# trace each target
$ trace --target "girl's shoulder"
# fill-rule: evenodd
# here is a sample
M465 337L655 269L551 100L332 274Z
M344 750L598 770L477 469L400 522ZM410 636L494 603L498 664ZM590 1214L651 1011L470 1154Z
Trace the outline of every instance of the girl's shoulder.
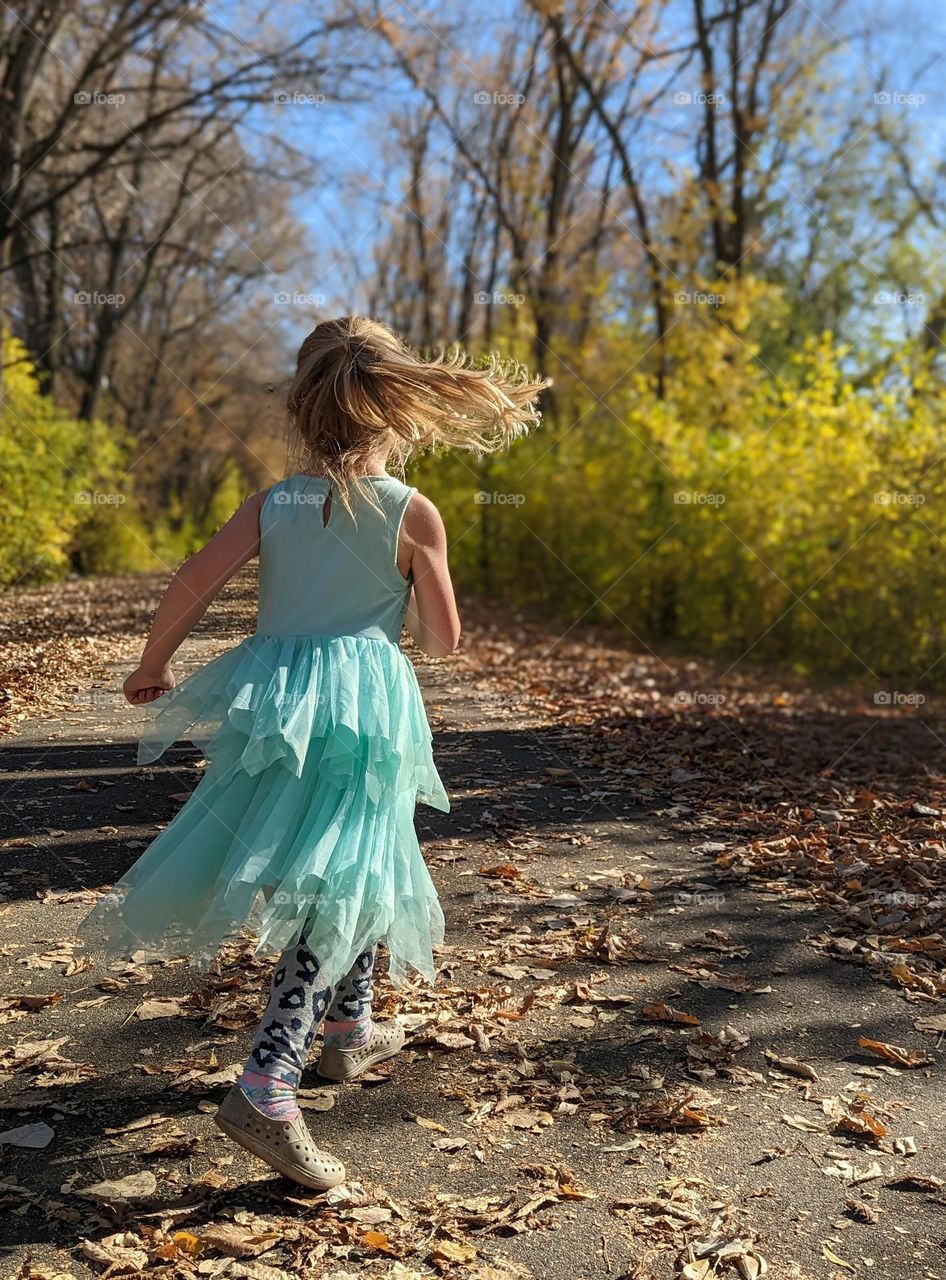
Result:
M405 510L401 528L405 539L410 543L417 546L428 546L437 544L445 534L444 524L438 508L432 500L415 488Z

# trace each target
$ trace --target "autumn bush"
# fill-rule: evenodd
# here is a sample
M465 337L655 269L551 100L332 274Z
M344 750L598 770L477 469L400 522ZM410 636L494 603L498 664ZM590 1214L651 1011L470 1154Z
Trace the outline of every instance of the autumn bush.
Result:
M566 628L583 619L626 629L634 643L787 664L800 672L862 676L879 690L893 691L892 680L935 685L946 681L944 627L946 588L942 551L946 537L942 467L945 390L924 353L902 345L872 350L872 372L858 373L865 361L827 333L803 340L774 367L759 352L776 348L790 317L778 289L749 280L725 287L725 306L678 305L667 341L670 373L665 397L633 365L637 344L633 330L618 321L568 364L582 375L557 387L570 410L504 455L476 465L460 457L425 463L418 479L447 512L457 576L463 588L494 592L512 603L542 609Z
M3 431L0 435L0 586L54 580L72 572L90 574L173 568L226 520L243 496L245 486L234 465L225 468L205 512L167 510L158 521L146 522L127 470L133 442L116 426L99 421L85 422L72 418L41 392L36 372L22 344L10 337L3 345L4 381Z

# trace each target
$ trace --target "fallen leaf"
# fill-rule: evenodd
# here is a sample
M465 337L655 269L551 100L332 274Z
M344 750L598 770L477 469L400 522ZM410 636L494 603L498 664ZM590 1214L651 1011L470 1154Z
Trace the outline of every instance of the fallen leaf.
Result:
M46 994L11 994L0 999L0 1006L9 1009L17 1009L36 1010L59 1002L62 998L61 992Z
M939 1190L945 1185L943 1180L934 1176L909 1173L887 1181L885 1185L898 1190L909 1190L932 1191Z
M211 1248L232 1258L256 1257L272 1248L281 1241L281 1234L276 1230L262 1231L250 1226L234 1222L222 1222L202 1228L199 1241L206 1248Z
M137 1240L139 1244L145 1243L132 1234L123 1232L98 1242L94 1242L85 1237L81 1238L80 1250L83 1256L98 1264L103 1265L113 1271L124 1272L130 1271L135 1272L141 1271L147 1266L149 1259L147 1250L117 1243L127 1237Z
M895 1045L861 1036L858 1040L859 1046L874 1054L900 1066L911 1068L932 1064L934 1060L932 1056L921 1050L907 1050Z
M800 1115L783 1115L782 1120L785 1124L794 1129L806 1132L825 1132L825 1126L816 1122L812 1118Z
M450 1153L453 1153L469 1146L469 1140L458 1137L446 1137L434 1140L433 1145L436 1149Z
M374 1231L366 1231L360 1237L360 1243L370 1249L390 1255L396 1256L399 1252L386 1234Z
M663 1001L644 1003L642 1010L643 1016L651 1020L684 1024L689 1025L699 1025L700 1020L695 1016L670 1007Z
M299 1107L304 1110L311 1110L321 1112L329 1111L335 1106L336 1098L335 1092L327 1088L321 1089L299 1089L296 1094Z
M436 1241L431 1255L434 1260L441 1260L452 1263L468 1263L477 1257L477 1249L470 1244L448 1240Z
M135 1009L134 1016L141 1020L152 1020L171 1017L186 1016L183 1006L184 1001L178 998L160 997L146 1000Z
M108 1180L75 1190L73 1194L86 1198L104 1201L123 1201L148 1198L154 1195L157 1187L156 1175L147 1171L142 1171L118 1179Z
M822 1171L825 1175L838 1178L853 1185L882 1178L882 1169L878 1162L874 1161L863 1169L860 1169L844 1156L828 1152L835 1157L832 1164L823 1168Z
M529 1107L515 1107L503 1112L501 1117L504 1122L514 1128L528 1130L534 1130L553 1123L552 1118L548 1113Z
M710 1280L715 1273L715 1269L710 1259L699 1259L688 1263L682 1268L681 1275L684 1280Z
M0 1144L22 1148L39 1149L45 1148L51 1142L55 1135L55 1130L43 1121L19 1126L15 1128L0 1132Z
M448 1128L440 1123L422 1116L412 1116L411 1119L420 1126L425 1128L447 1134L450 1132Z
M814 1082L818 1082L819 1078L814 1068L809 1064L792 1057L784 1057L766 1049L764 1056L782 1071L788 1074Z
M849 1270L854 1270L853 1266L841 1258L833 1252L826 1242L822 1241L822 1251L826 1259L835 1264Z
M946 1014L932 1015L922 1017L915 1020L914 1026L919 1032L937 1034L946 1032Z

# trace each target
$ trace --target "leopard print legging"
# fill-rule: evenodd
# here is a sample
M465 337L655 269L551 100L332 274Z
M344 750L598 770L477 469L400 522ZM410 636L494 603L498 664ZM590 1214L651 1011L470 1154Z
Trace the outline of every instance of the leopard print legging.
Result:
M341 1048L353 1047L357 1029L369 1024L373 992L372 979L376 951L374 947L360 954L348 974L334 988L321 982L318 958L301 942L284 952L277 963L272 979L269 1000L258 1028L247 1064L247 1068L297 1086L320 1024L326 1020L326 1042Z

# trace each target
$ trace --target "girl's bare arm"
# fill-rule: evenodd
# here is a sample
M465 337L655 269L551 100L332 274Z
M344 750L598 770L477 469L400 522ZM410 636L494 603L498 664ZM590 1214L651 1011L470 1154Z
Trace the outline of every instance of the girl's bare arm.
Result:
M210 541L182 565L173 576L157 610L138 668L124 683L124 693L129 702L136 704L150 703L175 686L175 680L169 664L173 655L194 628L227 581L259 551L259 514L267 491L261 491L246 501Z
M446 532L439 511L429 499L418 493L412 498L402 522L401 539L410 556L410 569L413 579L413 587L405 621L408 631L422 651L434 657L443 657L456 649L460 636L460 623L448 565Z

